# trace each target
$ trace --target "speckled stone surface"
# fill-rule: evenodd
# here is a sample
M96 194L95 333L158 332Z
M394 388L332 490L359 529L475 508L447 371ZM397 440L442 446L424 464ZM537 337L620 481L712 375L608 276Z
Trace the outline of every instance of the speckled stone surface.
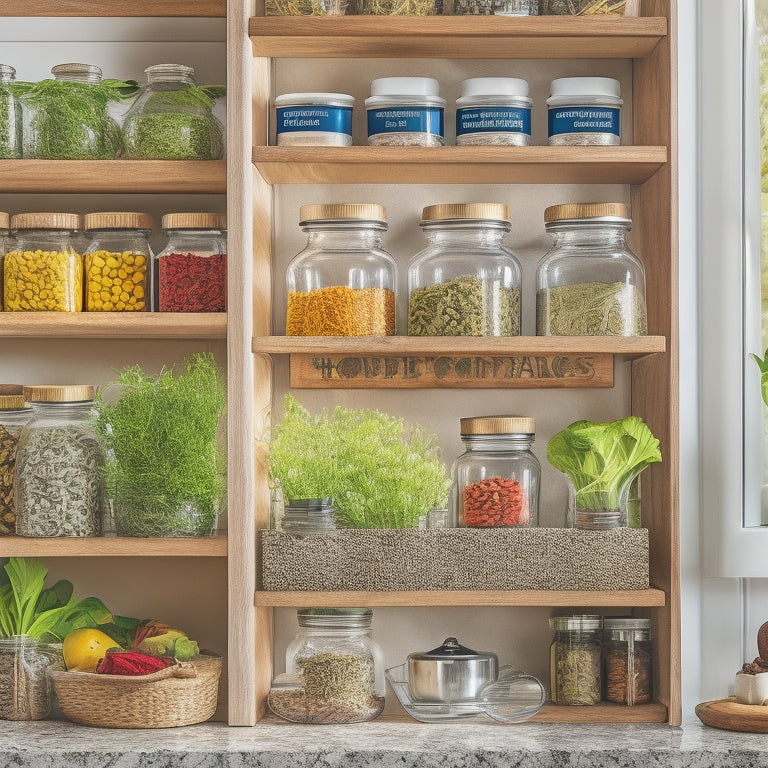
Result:
M344 726L304 726L271 723L232 729L222 724L209 724L176 729L131 731L86 728L63 722L16 723L0 720L0 768L193 768L768 768L768 735L737 733L709 728L692 719L679 729L661 725L561 725L529 724L513 725L457 724L431 725L403 722L377 722Z

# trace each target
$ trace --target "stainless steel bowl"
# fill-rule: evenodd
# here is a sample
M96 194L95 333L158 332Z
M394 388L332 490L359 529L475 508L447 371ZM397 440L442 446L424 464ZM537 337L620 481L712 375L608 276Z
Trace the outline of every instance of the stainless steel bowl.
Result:
M440 647L424 653L412 653L407 657L409 691L413 700L419 702L437 702L448 703L474 700L482 686L498 678L498 656L491 652L476 652L460 645L455 637L448 637Z

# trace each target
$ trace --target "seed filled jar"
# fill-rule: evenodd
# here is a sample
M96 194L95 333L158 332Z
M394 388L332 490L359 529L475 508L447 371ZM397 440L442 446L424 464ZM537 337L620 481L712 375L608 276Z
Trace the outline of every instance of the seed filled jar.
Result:
M391 77L372 80L371 96L366 99L368 144L379 146L444 146L444 116L445 100L439 96L439 83L436 79L423 77Z
M82 537L99 535L106 501L103 471L104 453L92 425L94 388L89 385L44 385L25 387L25 396L33 406L33 417L21 431L18 447L14 488L17 518L17 534L30 537Z
M226 312L226 285L227 279L226 258L226 215L216 213L177 213L163 215L162 228L168 238L168 244L155 258L155 308L162 312Z
M550 96L547 100L548 110L548 127L549 145L554 146L581 145L617 145L621 144L620 133L621 99L619 82L613 78L595 77L557 78L551 82Z
M650 631L650 619L628 618L604 618L603 623L603 669L604 697L606 701L632 706L651 702L652 676L652 651Z
M11 216L11 229L15 238L10 250L3 259L4 285L4 307L6 311L59 311L76 312L82 310L83 276L82 257L76 249L74 240L82 225L80 215L65 213L28 213Z
M348 723L369 721L377 717L383 709L385 687L382 656L379 646L371 638L372 611L368 609L350 608L329 608L325 609L300 609L297 613L299 631L286 650L286 673L274 680L268 699L268 706L277 715L292 722L309 723Z
M529 87L525 80L514 78L485 77L463 80L461 88L461 95L456 101L456 145L529 146L531 137L531 110L532 100L528 97Z
M601 647L602 617L597 615L552 616L549 621L551 629L555 631L554 639L550 647L550 677L551 689L550 693L553 703L565 705L594 705L601 701Z
M24 399L23 395L0 395L0 535L10 535L15 533L16 527L16 517L13 491L16 461L19 439L23 426L28 423L32 415L32 408Z
M152 254L148 240L153 224L152 217L147 214L130 212L88 213L84 218L84 230L90 241L84 253L85 268L85 310L90 311L119 311L132 312L149 310L151 301L150 283Z
M537 291L537 335L582 336L642 336L647 334L647 319L644 266L628 246L626 236L631 226L629 205L619 203L557 204L546 209L544 215L546 231L553 236L553 245L538 264L536 277Z
M21 157L21 125L20 112L13 86L15 80L16 70L11 66L4 64L0 64L0 159L16 159Z
M194 69L180 64L159 64L146 68L147 83L126 115L123 127L124 158L133 159L202 160L219 160L224 155L224 128L213 112L215 89L197 86Z
M408 336L519 336L521 327L521 269L518 260L502 243L511 226L509 207L504 204L490 203L434 204L423 209L421 227L430 244L412 259L408 274L409 305L408 310Z
M40 720L50 716L53 698L53 686L48 673L48 669L64 669L61 643L44 643L26 634L0 638L0 719L15 721Z
M376 204L344 203L301 206L299 224L307 235L307 246L289 262L287 270L287 299L286 336L382 336L395 334L395 290L397 282L397 269L394 259L381 246L382 235L387 229L386 212L383 206Z
M354 97L346 94L332 93L291 93L281 95L275 98L276 118L276 134L278 146L352 146L352 124Z
M452 504L454 518L460 527L530 527L538 525L538 506L540 479L540 463L531 449L535 436L534 418L517 416L489 416L460 419L461 438L465 451L454 463L452 469Z

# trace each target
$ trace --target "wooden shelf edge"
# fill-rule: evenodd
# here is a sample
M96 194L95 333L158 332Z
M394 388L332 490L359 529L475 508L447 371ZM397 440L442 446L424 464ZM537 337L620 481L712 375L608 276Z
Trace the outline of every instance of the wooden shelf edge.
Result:
M0 312L0 338L97 339L225 339L227 335L227 313L134 313L116 312L112 313L20 312Z
M227 532L221 532L211 537L191 538L140 538L120 537L64 538L29 538L17 536L0 537L0 557L16 556L21 557L226 557L228 549Z
M3 15L10 17L198 17L208 18L226 17L226 0L135 0L131 3L116 3L111 0L32 0L4 0Z
M335 592L282 592L256 591L254 603L256 607L303 607L308 605L320 607L339 607L364 605L374 607L473 606L507 606L528 607L541 606L564 607L570 606L589 607L663 607L666 601L664 591L654 588L642 590L604 591L559 591L537 590L502 591L420 591L367 592L357 591Z

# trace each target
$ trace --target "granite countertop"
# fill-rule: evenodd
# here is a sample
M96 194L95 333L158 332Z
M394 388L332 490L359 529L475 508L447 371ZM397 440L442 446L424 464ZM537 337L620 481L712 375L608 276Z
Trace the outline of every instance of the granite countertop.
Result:
M680 728L659 725L467 724L428 725L412 722L378 722L338 726L317 726L270 723L249 727L231 727L217 723L161 730L115 730L90 728L59 721L18 722L0 721L0 768L171 768L429 768L687 768L768 768L768 735L738 733L710 728L693 719Z

